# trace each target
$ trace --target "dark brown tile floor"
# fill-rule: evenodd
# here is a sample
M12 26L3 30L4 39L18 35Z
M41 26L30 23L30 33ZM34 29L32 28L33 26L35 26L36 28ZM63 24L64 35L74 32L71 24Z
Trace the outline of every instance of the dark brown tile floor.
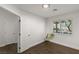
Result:
M53 43L49 42L44 42L42 43L37 45L33 47L32 47L29 49L23 52L23 53L28 54L79 54L79 50L77 50L67 47Z
M3 47L0 47L0 54L13 54L17 53L17 44L15 43L11 44L10 44Z

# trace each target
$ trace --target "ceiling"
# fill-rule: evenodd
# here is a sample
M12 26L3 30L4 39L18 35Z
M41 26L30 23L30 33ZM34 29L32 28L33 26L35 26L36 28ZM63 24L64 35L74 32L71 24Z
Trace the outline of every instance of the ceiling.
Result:
M43 17L47 17L45 18L57 15L59 15L71 12L78 11L79 9L79 4L52 4L48 5L51 7L47 8L42 8L42 4L12 4L12 6L17 8L23 11L32 13L33 14ZM57 11L53 11L53 9L59 9Z

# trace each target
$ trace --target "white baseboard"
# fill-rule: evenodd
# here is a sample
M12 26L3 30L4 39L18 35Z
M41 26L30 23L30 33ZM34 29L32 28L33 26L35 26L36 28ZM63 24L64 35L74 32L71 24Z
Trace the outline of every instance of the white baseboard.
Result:
M45 41L46 40L41 40L43 41L36 42L36 43L29 46L20 50L20 54L21 53L32 47L41 43Z
M16 43L18 42L10 42L12 43L0 44L0 48L1 47L11 44Z
M76 46L67 45L69 44L64 44L59 42L53 41L48 41L50 42L58 44L64 46L74 49L79 50L79 48L75 45Z

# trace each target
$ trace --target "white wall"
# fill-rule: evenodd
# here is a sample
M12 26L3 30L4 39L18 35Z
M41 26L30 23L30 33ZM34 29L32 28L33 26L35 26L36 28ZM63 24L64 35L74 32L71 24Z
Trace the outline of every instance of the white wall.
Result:
M45 19L36 15L35 15L31 13L25 12L19 9L18 9L15 7L7 5L4 5L0 6L14 13L19 16L20 16L21 20L21 29L20 27L21 31L20 44L21 50L20 48L20 52L22 52L31 47L44 41L45 35ZM29 37L29 35L30 35L30 36Z
M46 23L46 32L48 33L52 33L53 31L53 21L58 20L62 20L71 19L72 21L72 34L71 35L69 34L55 34L55 37L51 40L49 41L53 42L67 46L72 48L79 49L79 12L78 11L76 12L70 13L57 16L52 17L47 20Z
M44 41L45 35L45 20L42 18L28 13L26 13L26 14L21 16L21 52L22 52L31 47Z
M10 12L0 7L0 47L3 46L8 45L6 44L16 43L19 37L18 36L19 30L19 26L18 28L19 24L18 21L19 23L18 18L19 17Z

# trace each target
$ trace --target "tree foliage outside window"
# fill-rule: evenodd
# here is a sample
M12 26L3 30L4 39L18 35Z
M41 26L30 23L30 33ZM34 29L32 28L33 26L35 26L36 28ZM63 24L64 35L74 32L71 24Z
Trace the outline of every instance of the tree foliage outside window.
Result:
M54 33L58 33L71 34L72 32L72 28L71 30L72 24L71 20L62 20L61 22L55 21L53 25L53 31Z

